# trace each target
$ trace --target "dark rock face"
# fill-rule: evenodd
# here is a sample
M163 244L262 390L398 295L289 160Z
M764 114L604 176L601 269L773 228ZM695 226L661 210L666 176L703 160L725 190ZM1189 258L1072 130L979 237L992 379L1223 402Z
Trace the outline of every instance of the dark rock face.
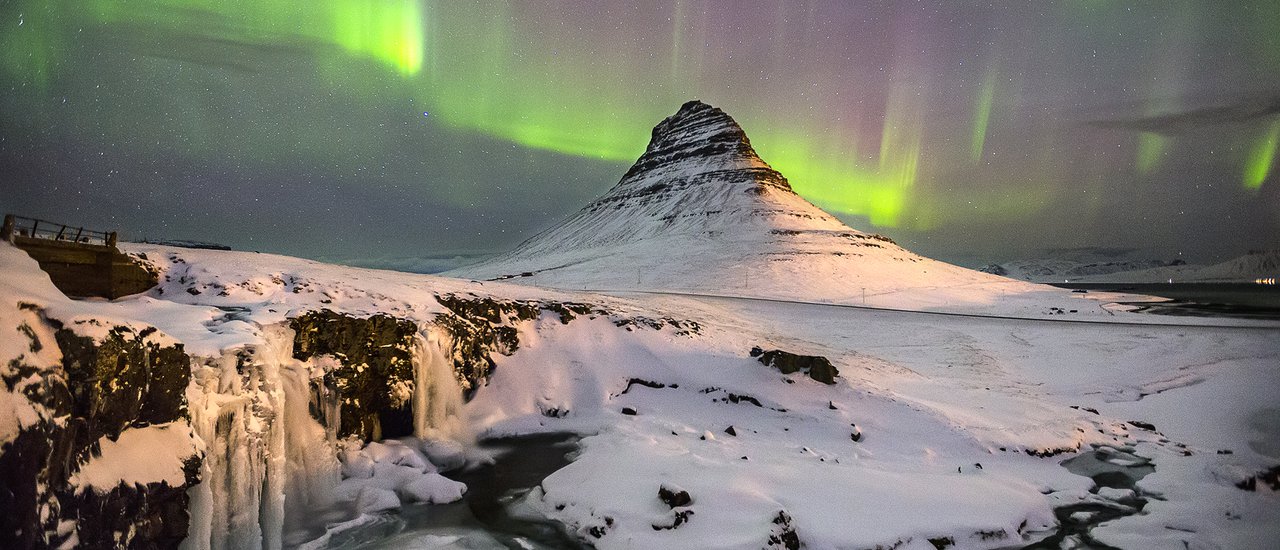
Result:
M187 488L198 483L201 457L193 456L185 464L186 485L174 488L165 483L150 483L141 488L121 485L102 495L92 490L86 491L72 502L72 515L79 518L78 532L81 548L110 548L116 545L115 533L132 533L133 541L127 548L176 548L187 536L189 522Z
M820 356L799 355L779 350L772 350L766 351L758 347L754 347L749 354L765 365L775 367L784 374L790 374L795 372L804 371L811 379L830 385L835 383L835 379L839 374L838 370L827 358Z
M414 387L412 351L418 328L413 322L380 314L365 318L356 317L321 309L291 319L290 326L295 330L294 357L300 360L327 354L338 358L341 366L325 374L323 382L326 388L336 391L341 403L339 436L356 435L367 441L413 434L412 401L399 399L395 387Z
M97 453L100 437L115 439L130 428L189 420L185 395L191 364L180 343L166 346L147 339L154 329L137 330L123 326L110 327L101 342L75 334L57 321L41 317L55 331L54 335L63 356L61 365L32 366L15 359L0 372L7 390L18 392L49 413L34 425L28 426L0 451L0 548L55 548L74 537L86 548L175 548L186 536L189 523L187 489L199 482L200 455L187 457L184 484L174 488L166 482L117 487L104 494L91 489L78 492L68 480ZM52 342L40 342L34 331L26 331L33 352ZM72 527L59 529L62 522L71 522Z
M451 312L437 315L435 323L450 333L453 338L452 356L456 373L468 399L483 384L495 366L490 354L495 352L505 355L513 354L519 347L518 331L514 326L517 322L535 320L540 314L542 306L536 302L504 301L487 298L464 298L451 295L437 296L437 301ZM566 324L578 308L570 309L566 307L556 311Z
M165 347L145 340L156 329L146 329L136 332L126 327L114 327L100 343L66 329L58 330L56 336L63 353L63 367L67 383L72 395L71 415L84 420L84 430L77 434L77 446L83 448L105 435L114 440L124 428L166 423L189 418L185 394L190 375L190 361L181 344Z

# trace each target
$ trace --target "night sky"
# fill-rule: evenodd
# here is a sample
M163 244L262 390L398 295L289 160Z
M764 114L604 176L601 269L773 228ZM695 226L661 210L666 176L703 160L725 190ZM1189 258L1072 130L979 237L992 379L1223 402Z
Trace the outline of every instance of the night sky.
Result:
M887 234L917 252L966 265L1052 254L1046 250L1093 246L1136 248L1141 256L1206 263L1280 243L1280 3L1273 0L1111 2L1098 0L975 3L955 1L811 2L568 2L161 0L6 0L0 8L0 210L120 232L127 238L190 239L361 265L428 270L454 265L464 257L508 249L609 189L643 150L653 125L695 97L722 108L741 123L763 158L789 178L797 192L859 229Z

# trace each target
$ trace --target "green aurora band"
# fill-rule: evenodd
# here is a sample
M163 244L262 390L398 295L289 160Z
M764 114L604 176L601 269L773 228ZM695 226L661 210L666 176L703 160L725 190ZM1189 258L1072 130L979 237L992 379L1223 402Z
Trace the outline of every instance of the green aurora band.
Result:
M620 163L630 162L642 152L650 126L685 100L714 92L698 82L708 64L686 53L706 31L684 2L677 3L669 17L671 32L665 55L646 58L600 54L554 26L572 24L569 14L552 14L535 23L522 22L518 2L421 2L416 0L280 2L255 0L34 1L7 8L22 14L23 26L0 37L2 70L40 94L57 83L65 57L72 55L76 34L87 28L124 35L136 29L241 48L282 48L309 53L319 80L329 82L334 92L372 101L389 96L410 97L439 124L457 131L477 132L529 148ZM928 97L950 93L942 83L887 84L878 100L858 101L857 123L833 130L819 113L787 120L769 113L734 112L764 158L789 178L797 192L823 207L882 226L926 229L943 223L946 209L932 202L956 200L956 193L922 193L923 178L948 178L948 166L979 163L990 146L989 133L1010 106L999 103L999 63L992 61L973 90L968 129L935 123L928 116ZM972 187L963 194L968 200L1001 206L994 215L1017 217L1032 215L1043 201L1033 198L1052 186L1018 182L1007 173L1002 188ZM1257 190L1271 173L1280 127L1277 123L1250 148L1244 171L1244 186ZM1176 138L1141 132L1132 148L1133 167L1140 175L1155 172ZM390 78L364 82L366 71L352 69L371 62L383 68ZM664 75L669 81L657 88L629 75ZM608 7L620 18L645 7ZM1068 178L1049 169L1037 178L1045 182ZM1091 3L1089 11L1106 11L1106 3ZM880 136L864 131L878 120ZM551 32L531 32L538 25L552 26Z
M1271 123L1268 131L1257 140L1250 149L1245 167L1243 181L1245 187L1251 189L1259 189L1272 171L1274 161L1280 148L1280 118Z

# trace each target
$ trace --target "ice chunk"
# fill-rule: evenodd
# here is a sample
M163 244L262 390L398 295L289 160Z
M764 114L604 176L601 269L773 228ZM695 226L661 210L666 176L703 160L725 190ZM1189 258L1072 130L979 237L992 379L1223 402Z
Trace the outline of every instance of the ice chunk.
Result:
M1135 495L1134 491L1130 489L1103 487L1098 490L1098 496L1110 500L1123 500L1133 498Z
M467 488L465 484L447 478L437 473L428 473L406 484L401 488L400 493L407 499L426 503L437 504L449 503L461 499Z
M341 471L344 478L352 478L361 479L373 477L374 472L374 461L362 452L356 451L345 451L343 454L342 467Z

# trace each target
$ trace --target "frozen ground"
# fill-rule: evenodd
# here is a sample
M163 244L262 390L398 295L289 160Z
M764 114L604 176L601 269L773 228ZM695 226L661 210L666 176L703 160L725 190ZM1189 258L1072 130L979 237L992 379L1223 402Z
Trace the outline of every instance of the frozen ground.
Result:
M981 315L980 301L995 301L990 314L1034 313L1035 319L957 316L766 300L653 293L595 294L349 268L263 254L134 246L171 277L157 291L112 302L73 302L59 297L26 256L3 246L2 331L13 331L25 318L16 301L35 302L57 318L90 317L155 325L195 355L191 398L197 445L217 450L212 421L231 408L276 407L295 421L245 428L283 456L312 458L310 467L264 464L291 474L250 497L263 507L254 517L204 522L191 547L228 547L238 543L299 544L278 515L297 515L296 503L354 500L365 516L331 516L335 529L366 523L405 500L455 499L460 488L435 473L440 463L467 456L479 438L570 430L583 436L575 460L519 500L518 512L551 518L598 548L757 548L796 541L808 548L936 547L1003 548L1025 545L1056 531L1055 508L1081 503L1130 508L1141 497L1143 508L1092 528L1093 540L1122 548L1258 548L1280 541L1280 497L1263 482L1250 492L1235 485L1280 463L1280 324L1154 317L1102 308L1097 298L1027 287L1015 307L1000 307L1001 293L985 293L965 309ZM449 292L512 299L573 300L608 310L564 324L552 314L517 325L521 346L512 356L497 356L494 375L469 403L430 418L427 447L413 441L338 453L318 425L286 414L303 404L292 386L324 369L323 361L297 362L284 353L280 322L305 310L327 308L363 315L382 312L428 323L441 308L434 295ZM1099 486L1059 464L1098 448L1117 466L1148 461L1155 466L1129 493ZM786 375L748 356L754 346L828 357L840 371L833 386L798 373ZM118 471L124 451L113 448L85 474L84 487L172 475L167 469ZM259 350L263 396L232 388L226 357L244 349ZM200 499L196 513L221 518L239 501L216 491ZM629 315L697 321L698 331L623 323ZM217 479L264 475L228 457L205 473ZM5 437L30 414L18 394L0 393L16 421L0 423ZM361 468L415 472L390 482ZM446 547L463 539L447 534L414 540ZM174 426L132 440L157 442L180 431ZM430 348L425 349L420 376L432 376ZM690 499L659 499L661 487ZM426 452L432 444L454 450L441 456ZM6 359L24 350L5 346Z

